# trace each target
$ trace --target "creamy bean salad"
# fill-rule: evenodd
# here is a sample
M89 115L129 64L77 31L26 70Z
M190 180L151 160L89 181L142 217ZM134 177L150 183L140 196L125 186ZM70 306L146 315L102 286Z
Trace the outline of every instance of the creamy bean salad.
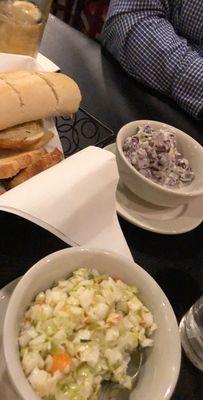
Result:
M52 288L38 294L25 313L19 330L19 351L22 367L28 380L38 395L45 400L98 400L102 381L107 380L117 382L127 388L131 389L131 380L127 373L127 369L130 359L130 353L138 347L144 348L153 345L152 334L156 328L152 315L148 308L140 301L136 287L125 284L122 280L99 274L95 269L80 268L68 279L59 281Z
M163 186L171 188L176 188L191 182L195 177L188 160L181 155L178 151L175 135L172 131L167 128L155 129L148 125L138 127L135 134L126 138L123 145L123 151L125 156L130 163L134 167L144 176Z

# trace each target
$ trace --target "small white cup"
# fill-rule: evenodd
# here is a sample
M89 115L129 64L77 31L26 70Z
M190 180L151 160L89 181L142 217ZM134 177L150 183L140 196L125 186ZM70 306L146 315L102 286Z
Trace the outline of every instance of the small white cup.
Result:
M116 143L116 158L120 177L122 181L128 188L132 192L146 201L158 205L170 207L174 207L182 204L186 204L198 197L203 196L203 149L201 145L188 135L175 127L159 122L153 121L141 120L131 122L123 126L118 133ZM123 151L123 145L126 138L135 134L137 127L147 125L147 124L156 130L166 128L172 130L175 134L177 142L177 148L184 158L188 159L195 176L194 180L190 183L178 188L171 189L160 185L147 178L135 169L126 158Z

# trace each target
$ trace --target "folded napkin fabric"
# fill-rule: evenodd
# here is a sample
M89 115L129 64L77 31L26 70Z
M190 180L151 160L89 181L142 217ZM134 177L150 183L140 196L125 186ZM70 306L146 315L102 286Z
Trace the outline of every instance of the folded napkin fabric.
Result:
M119 252L127 256L131 256L127 245L119 225L116 214L115 199L116 188L118 181L118 172L115 157L112 153L93 146L91 146L68 158L51 168L33 177L27 181L0 196L0 210L9 211L22 216L41 225L64 240L71 245L84 245L112 250Z
M0 53L0 71L11 71L15 69L18 70L31 70L53 72L58 71L61 69L59 67L46 57L40 53L39 52L36 59L35 59L29 56L21 55L10 54L4 53Z

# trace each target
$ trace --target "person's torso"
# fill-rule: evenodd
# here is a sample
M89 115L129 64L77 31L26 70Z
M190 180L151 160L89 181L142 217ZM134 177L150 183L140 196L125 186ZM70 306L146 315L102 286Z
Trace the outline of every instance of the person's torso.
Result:
M173 25L175 29L176 33L188 39L192 43L199 45L203 45L203 0L169 0L170 16L170 20ZM163 4L167 1L163 0Z
M186 38L190 44L199 47L203 47L203 0L111 0L107 17L107 19L120 14L130 14L130 15L143 13L143 15L151 17L156 16L168 19L173 26L177 34Z

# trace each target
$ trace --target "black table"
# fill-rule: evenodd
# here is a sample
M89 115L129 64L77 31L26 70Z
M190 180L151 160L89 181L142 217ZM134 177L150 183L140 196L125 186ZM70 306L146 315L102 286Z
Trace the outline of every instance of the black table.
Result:
M135 119L153 119L173 125L187 132L203 145L203 123L195 121L178 108L176 104L162 96L137 83L125 74L117 64L100 47L97 43L90 40L80 33L67 26L56 18L51 16L44 35L41 48L42 53L60 66L61 70L73 77L78 82L83 95L82 106L116 132L124 124ZM182 316L203 291L203 224L190 233L174 236L168 236L150 233L140 229L120 219L121 226L135 261L148 271L156 280L168 296L179 322ZM1 268L0 283L1 287L13 279L22 274L35 262L49 253L67 247L67 245L53 235L39 227L19 217L2 212L0 212L0 262ZM180 376L172 400L203 400L203 376L183 355Z

